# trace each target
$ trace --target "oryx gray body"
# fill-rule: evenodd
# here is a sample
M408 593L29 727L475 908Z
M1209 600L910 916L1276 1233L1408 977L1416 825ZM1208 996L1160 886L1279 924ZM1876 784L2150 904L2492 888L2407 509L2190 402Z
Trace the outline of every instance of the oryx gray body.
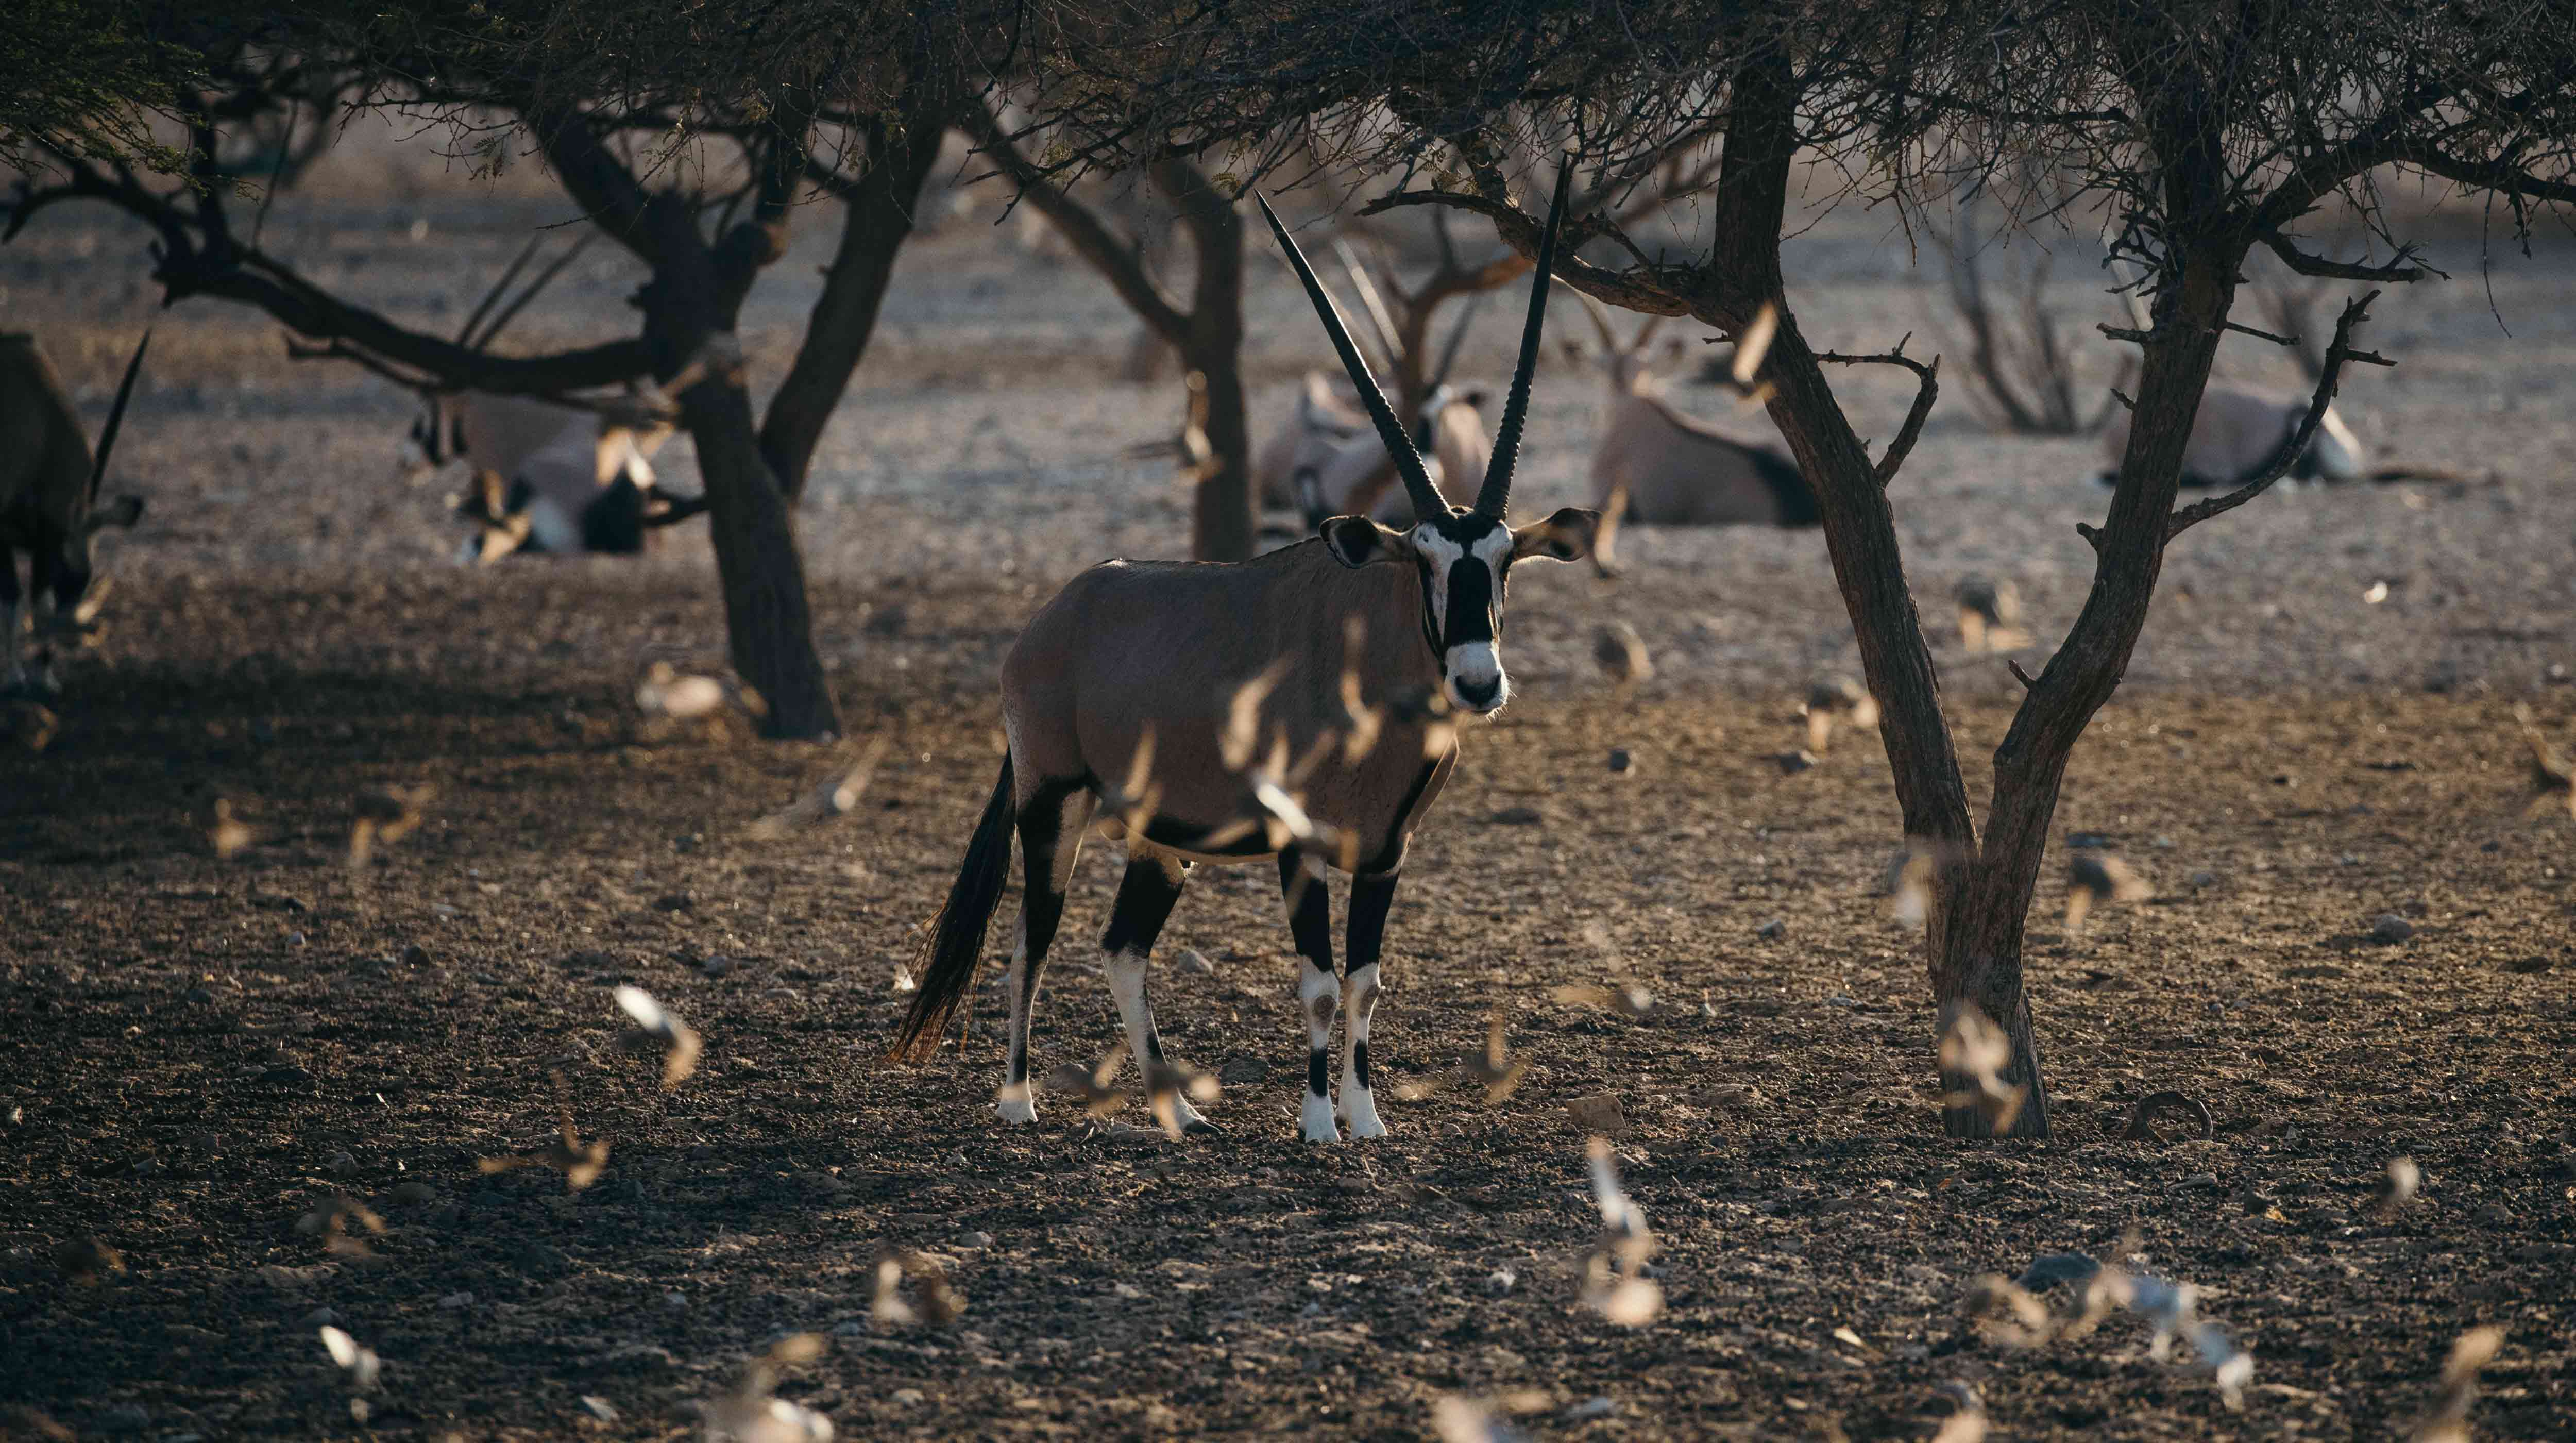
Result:
M51 677L26 673L20 650L30 599L41 620L85 620L83 602L95 578L94 537L109 526L132 527L141 515L142 501L129 495L102 505L98 492L109 450L142 362L142 345L130 361L95 455L73 402L31 334L0 333L0 628L0 690L51 689ZM21 592L16 557L21 551L29 555L29 585Z
M1815 500L1792 458L1776 448L1732 437L1670 405L1653 370L1657 352L1649 344L1662 318L1649 318L1630 342L1620 343L1604 309L1585 298L1604 348L1598 358L1607 372L1608 390L1591 465L1591 497L1603 517L1592 559L1604 576L1615 571L1615 531L1620 523L1678 526L1757 525L1803 527L1819 522Z
M1522 355L1493 461L1471 511L1441 505L1424 463L1286 231L1270 218L1368 406L1372 427L1425 521L1399 533L1358 515L1331 518L1320 536L1239 565L1111 561L1081 574L1033 618L1003 664L1003 713L1008 756L932 938L896 1055L923 1061L934 1052L971 983L1017 835L1026 879L1018 942L1008 976L1011 1023L1000 1111L1013 1124L1035 1120L1027 1041L1030 1012L1081 842L1103 803L1131 852L1104 941L1104 968L1140 1069L1152 1078L1165 1061L1146 995L1146 959L1193 863L1277 859L1298 953L1310 1059L1300 1126L1314 1140L1383 1132L1371 1093L1367 1044L1386 918L1413 830L1456 764L1454 713L1490 714L1509 700L1498 630L1509 570L1515 559L1580 557L1591 536L1591 514L1570 509L1515 531L1504 520L1566 185L1561 176L1538 267ZM1336 980L1323 873L1328 865L1352 874L1345 975ZM1348 1008L1338 1115L1326 1066L1331 1025ZM1177 1127L1208 1127L1184 1096L1164 1099Z
M640 401L618 413L521 396L427 390L404 451L407 470L433 471L462 458L472 473L454 508L477 525L477 534L461 546L458 561L488 563L518 552L630 554L646 550L654 528L686 513L658 493L649 459L673 430L667 416ZM461 346L482 349L597 237L587 230L514 298L503 305L502 296L544 243L542 232L531 241L469 314L457 338Z
M2186 488L2234 487L2258 477L2295 433L2312 401L2306 397L2292 398L2214 384L2204 392L2186 448L2181 485ZM2298 456L2285 480L2357 481L2365 476L2364 447L2330 404L2306 449ZM2129 438L2131 416L2126 408L2115 408L2103 434L2103 449L2110 468L2097 478L2104 486L2114 484Z
M425 413L413 430L410 453L431 469L461 457L472 473L456 509L478 523L478 535L464 543L459 560L490 562L515 552L628 554L645 550L656 505L669 505L659 495L649 457L671 433L669 425L650 423L630 424L587 410L524 397L468 393L427 398Z

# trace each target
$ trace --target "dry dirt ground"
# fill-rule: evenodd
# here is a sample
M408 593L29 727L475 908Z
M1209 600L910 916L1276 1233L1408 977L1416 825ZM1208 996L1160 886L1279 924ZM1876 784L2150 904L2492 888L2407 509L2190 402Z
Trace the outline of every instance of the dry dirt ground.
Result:
M1817 770L1782 776L1794 700L1850 647L1814 535L1639 533L1615 587L1560 569L1515 586L1509 634L1522 701L1474 735L1399 895L1375 1050L1391 1084L1442 1074L1501 1009L1530 1072L1512 1097L1384 1098L1393 1138L1320 1149L1293 1140L1303 1030L1270 869L1201 870L1166 934L1154 983L1173 1050L1239 1078L1211 1108L1223 1136L1176 1145L1048 1100L1034 1131L1001 1129L990 988L965 1054L913 1071L880 1060L903 1003L893 979L944 891L996 763L993 672L1021 617L1098 554L1166 552L1185 522L1166 480L1118 453L1169 425L1170 391L1099 381L1126 330L1090 282L1009 254L972 229L923 243L830 447L806 519L822 641L853 732L889 747L856 816L777 841L747 832L841 755L641 724L628 697L645 658L714 662L710 562L695 535L658 558L450 570L438 492L387 475L406 406L365 377L287 366L268 327L197 302L167 316L127 443L155 510L129 541L103 642L72 662L50 747L0 756L0 1401L0 1427L138 1436L673 1437L774 1337L814 1330L830 1348L780 1385L852 1436L1429 1436L1440 1395L1510 1396L1538 1438L1930 1437L1966 1381L2005 1437L2396 1437L2433 1398L2443 1353L2472 1324L2508 1330L2471 1420L2480 1437L2563 1438L2576 1430L2576 823L2528 817L2513 699L2568 737L2576 503L2565 484L2569 252L2498 271L2506 341L2469 288L2383 303L2404 370L2356 402L2372 440L2495 481L2280 495L2192 533L2127 688L2080 749L2058 819L2137 865L2159 894L2065 936L2053 856L2028 964L2060 1132L2051 1143L1965 1146L1939 1138L1921 960L1876 893L1899 829L1876 740L1847 737ZM2043 637L2081 605L2089 443L1998 441L1945 405L1897 500L1927 608L1967 570L2017 577ZM2130 1319L2035 1350L2006 1346L1960 1314L1972 1280L2066 1249L2108 1258L2133 1228L2146 1270L2184 1282L2256 1360L2241 1412ZM95 404L147 315L133 230L47 222L1 255L12 302ZM423 247L405 210L279 206L276 244L418 321L498 267L534 209L495 207L451 249ZM1576 1296L1599 1225L1568 1100L1610 1093L1627 1117L1618 1163L1660 1240L1661 1319L1618 1329ZM1925 294L1870 221L1801 242L1816 339L1857 349L1917 322ZM1095 854L1082 868L1036 1038L1045 1064L1101 1057L1118 1030L1093 958L1115 864ZM1531 504L1578 500L1595 383L1559 366L1541 387ZM707 1037L705 1064L672 1093L621 1043L620 982L663 997ZM888 1244L932 1254L968 1301L950 1326L872 1321L873 1263ZM344 863L353 793L433 784L425 825L359 874ZM1974 788L2013 684L1940 644ZM477 1163L546 1146L559 1104L611 1153L595 1186ZM1616 615L1645 632L1663 676L1622 696L1590 672L1591 627ZM618 262L600 253L539 338L621 326ZM2213 1139L2123 1141L2130 1105L2171 1088L2208 1105ZM365 1430L314 1332L334 1320L386 1360ZM1275 383L1313 359L1286 289L1265 277L1260 374ZM1642 1021L1553 1000L1557 984L1634 978L1658 999ZM382 1216L360 1254L298 1224L342 1193ZM2370 1200L2394 1156L2422 1165L2422 1198L2389 1219ZM225 798L256 835L235 859L213 855L207 809ZM69 1277L59 1252L81 1238L115 1248L124 1270ZM1905 394L1856 380L1865 429L1890 434ZM810 292L762 291L770 346Z

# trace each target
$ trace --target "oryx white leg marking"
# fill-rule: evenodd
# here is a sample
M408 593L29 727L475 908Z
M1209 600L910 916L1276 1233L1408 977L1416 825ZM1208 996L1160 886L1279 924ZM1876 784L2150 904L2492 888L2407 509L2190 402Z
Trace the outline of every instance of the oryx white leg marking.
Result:
M1298 998L1306 1016L1309 1047L1309 1075L1300 1115L1304 1140L1312 1142L1338 1142L1340 1136L1331 1099L1327 1093L1326 1069L1332 1025L1337 1005L1337 982L1330 972L1317 967L1312 959L1303 960Z
M1103 941L1105 976L1120 1013L1141 1080L1165 1056L1147 996L1148 962L1152 946L1185 884L1186 872L1182 859L1137 848L1132 852ZM1176 1122L1184 1131L1213 1130L1185 1097L1175 1098Z
M1383 1137L1387 1131L1378 1115L1366 1071L1370 1019L1379 994L1379 965L1375 962L1353 967L1342 983L1345 1024L1345 1042L1338 1114L1349 1123L1352 1137L1359 1139Z
M995 1106L1005 1122L1017 1124L1033 1122L1036 1114L1030 1081L1029 1030L1034 1001L1047 953L1061 919L1064 897L1093 809L1092 793L1077 787L1051 794L1042 786L1020 813L1018 831L1024 864L1024 889L1015 950L1006 981L1011 1015L1004 1084Z

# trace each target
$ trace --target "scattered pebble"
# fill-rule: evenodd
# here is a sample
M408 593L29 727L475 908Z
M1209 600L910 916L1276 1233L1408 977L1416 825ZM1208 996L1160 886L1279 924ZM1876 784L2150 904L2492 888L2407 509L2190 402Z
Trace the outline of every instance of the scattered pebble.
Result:
M1756 930L1756 937L1766 940L1774 940L1785 936L1787 927L1784 919L1773 918L1760 925Z
M1588 1133L1614 1138L1627 1136L1630 1125L1618 1096L1614 1093L1602 1093L1571 1098L1565 1104L1567 1112L1577 1128Z
M722 954L715 954L707 957L700 964L701 971L710 979L719 979L727 975L735 966L733 960Z
M1517 1275L1512 1269L1506 1267L1494 1269L1486 1280L1489 1290L1498 1295L1510 1292L1517 1283Z
M1268 1077L1269 1070L1265 1061L1259 1057L1247 1055L1230 1059L1218 1069L1219 1081L1228 1085L1244 1085L1262 1082Z
M440 1296L437 1300L437 1306L443 1310L456 1311L471 1307L475 1301L475 1295L469 1291L460 1291Z
M1610 1416L1618 1410L1614 1400L1606 1396L1596 1396L1590 1399L1568 1406L1561 1415L1566 1421L1573 1422Z
M340 1325L344 1317L331 1307L323 1306L314 1309L305 1315L301 1321L304 1326L314 1328Z
M2189 885L2196 889L2205 889L2215 886L2219 880L2218 873L2208 870L2199 870L2190 874L2188 878Z
M2414 936L2415 928L2406 918L2394 913L2384 913L2373 919L2367 934L2370 941L2384 945L2404 943Z
M1176 970L1193 975L1213 975L1216 969L1206 956L1195 949L1184 948L1175 959Z
M1794 775L1818 766L1819 759L1816 755L1803 749L1786 751L1776 754L1775 760L1783 775Z
M676 1290L670 1290L663 1295L662 1304L667 1311L678 1312L686 1310L689 1305L685 1294Z
M890 1396L891 1400L899 1405L910 1407L920 1406L926 1401L925 1396L920 1390L906 1387L894 1390Z
M290 932L287 937L287 944L291 947L301 947L307 945L307 938L305 933L299 930Z
M99 1431L111 1434L126 1434L142 1432L150 1426L151 1415L142 1405L129 1403L113 1405L100 1411L97 1424Z
M961 1245L972 1249L989 1249L997 1243L993 1234L979 1230L966 1233L961 1239Z
M211 1004L216 998L212 990L203 986L189 988L185 996L186 1001L192 1004L199 1005Z
M1545 817L1537 807L1522 805L1517 805L1503 808L1491 814L1486 820L1492 825L1537 825L1543 823Z
M404 966L416 967L426 965L430 959L430 955L424 947L416 943L404 946L400 954L400 960Z
M393 1189L391 1195L393 1201L398 1204L411 1205L424 1204L435 1200L436 1192L430 1185L415 1179L402 1182Z
M1635 764L1631 752L1626 748L1614 748L1609 751L1607 758L1607 768L1613 775L1626 775L1632 773Z
M357 1171L358 1163L354 1156L345 1151L333 1151L324 1161L324 1170L337 1175L345 1175Z

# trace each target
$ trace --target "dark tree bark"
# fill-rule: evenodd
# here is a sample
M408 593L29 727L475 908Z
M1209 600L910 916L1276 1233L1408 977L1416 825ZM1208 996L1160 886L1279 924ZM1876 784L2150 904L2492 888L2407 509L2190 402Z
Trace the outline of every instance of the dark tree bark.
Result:
M1258 498L1251 483L1250 443L1241 370L1244 227L1232 204L1194 162L1174 156L1155 161L1151 178L1175 204L1192 241L1196 276L1188 309L1163 291L1133 246L1026 157L983 104L963 107L961 125L976 144L1058 230L1072 250L1103 277L1144 323L1181 353L1186 367L1204 376L1208 414L1204 427L1214 455L1214 466L1197 485L1194 493L1192 556L1202 561L1240 561L1255 552Z
M772 737L810 739L838 734L840 722L813 639L803 571L786 494L763 455L733 333L739 307L757 270L783 254L790 203L803 180L807 131L800 127L772 142L754 215L710 246L700 234L692 208L674 193L649 193L576 114L532 116L545 151L563 185L589 210L592 220L650 264L654 275L643 290L646 341L653 351L657 378L671 383L690 373L677 398L698 455L726 610L733 666L767 703L765 730Z
M933 80L917 80L906 90L897 119L873 121L864 128L869 169L855 181L817 164L808 172L843 201L846 210L840 246L810 316L804 343L762 421L760 447L791 501L802 496L812 456L871 339L900 249L913 232L922 189L938 163L942 141L957 101L948 87Z

